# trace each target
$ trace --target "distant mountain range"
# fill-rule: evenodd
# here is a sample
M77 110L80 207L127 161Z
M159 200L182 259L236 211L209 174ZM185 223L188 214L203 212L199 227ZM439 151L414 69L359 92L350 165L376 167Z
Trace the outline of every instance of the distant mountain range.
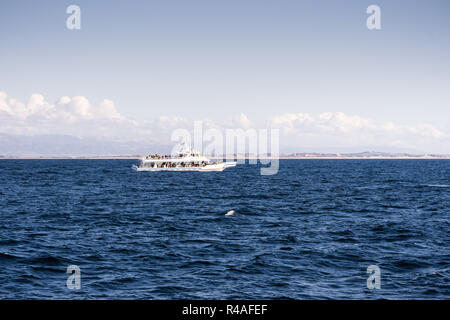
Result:
M139 143L121 142L91 138L82 138L66 135L40 135L30 136L16 135L0 134L0 156L7 157L42 157L53 156L57 157L66 156L105 156L146 154L150 152L161 153L167 153L171 151L172 146L166 145L157 145L149 143Z
M4 158L17 157L122 157L130 157L152 153L165 154L169 154L172 149L173 145L142 142L125 142L108 140L96 138L82 138L66 135L38 135L32 136L5 134L0 134L0 157ZM365 150L375 150L369 147L345 149L339 152L335 150L328 150L324 152L320 150L311 150L299 148L303 152L288 152L288 150L280 150L281 157L286 158L366 158L419 157L427 156L430 157L442 157L446 155L428 154L411 150L397 150L389 149L385 152L375 151L362 151ZM239 154L238 157L254 157L257 155Z

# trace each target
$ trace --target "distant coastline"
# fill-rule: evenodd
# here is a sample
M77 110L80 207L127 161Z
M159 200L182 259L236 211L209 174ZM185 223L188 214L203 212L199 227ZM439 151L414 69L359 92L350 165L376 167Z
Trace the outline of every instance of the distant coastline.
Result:
M282 154L277 157L269 154L265 155L247 155L241 154L235 155L213 156L208 157L212 159L255 159L260 158L299 159L450 159L450 154L423 154L389 153L367 152L360 153L306 153ZM108 155L102 156L103 155L95 156L44 156L28 155L4 156L0 155L0 160L5 159L18 159L16 160L25 159L50 159L85 159L89 160L102 159L106 160L109 159L138 159L142 157L142 155L116 155L112 156Z

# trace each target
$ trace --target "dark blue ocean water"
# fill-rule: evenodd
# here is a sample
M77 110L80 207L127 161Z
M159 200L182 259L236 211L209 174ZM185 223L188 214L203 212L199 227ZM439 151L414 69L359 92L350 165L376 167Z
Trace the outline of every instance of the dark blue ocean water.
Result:
M203 173L135 172L130 167L138 161L130 160L0 160L0 298L89 299L103 298L130 299L290 298L301 299L419 299L450 298L450 160L281 160L279 174L261 177L257 165L240 165L220 173ZM69 290L66 286L68 265L78 265L81 270L81 290ZM381 270L381 289L369 290L366 286L368 265L378 265ZM231 209L237 210L236 216L224 216Z

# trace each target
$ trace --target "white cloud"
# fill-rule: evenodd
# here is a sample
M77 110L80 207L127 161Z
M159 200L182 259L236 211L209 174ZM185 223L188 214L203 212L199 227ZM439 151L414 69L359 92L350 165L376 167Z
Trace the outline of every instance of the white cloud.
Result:
M181 117L158 116L153 119L130 119L121 114L112 100L105 99L95 106L85 97L81 96L70 97L64 95L54 103L50 103L40 94L33 94L26 103L8 97L5 92L0 92L0 133L27 135L46 134L64 134L82 138L89 137L103 138L115 141L138 143L142 141L149 143L173 144L170 140L172 132L176 129L193 130L194 120ZM280 128L280 146L300 152L305 148L321 148L326 151L328 147L347 148L378 146L381 152L384 147L399 148L429 152L450 153L450 143L449 134L428 123L410 124L399 124L391 121L381 122L355 115L348 115L341 112L327 112L319 114L293 113L277 115L267 120L265 125L252 122L243 112L227 120L202 119L204 129L212 128L223 130L230 128L254 129L267 128Z
M67 97L63 97L60 99L58 104L54 107L55 111L61 114L61 112L65 112L69 114L75 118L80 119L90 120L94 117L92 113L90 102L89 103L88 99L82 96L76 96L72 98Z
M32 135L35 134L67 134L80 137L87 136L114 136L118 134L131 133L136 124L134 121L127 119L118 112L113 101L105 99L97 106L93 106L87 98L82 96L69 97L65 96L61 97L56 103L50 103L40 94L32 94L27 103L23 103L13 98L7 99L6 93L0 91L0 121L1 123L0 132L6 133Z
M24 111L28 112L28 115L32 115L36 114L41 115L48 115L49 111L54 107L48 103L42 95L38 94L32 94L30 98L27 107L28 108Z
M244 129L248 129L254 126L252 122L248 119L247 115L246 115L242 113L238 115L233 117L232 120L232 126Z
M5 92L0 92L0 114L3 113L5 113L9 115L13 114L13 112L11 108L6 101L6 98L7 96Z
M279 128L284 139L289 142L293 142L299 147L327 147L336 146L347 147L368 146L408 148L412 150L440 150L440 152L450 152L449 135L430 124L424 123L411 125L399 124L392 122L378 122L368 118L364 118L356 115L348 115L341 112L326 112L316 115L312 115L303 113L278 115L269 120L268 126L272 127Z
M105 99L100 103L98 113L100 117L103 117L107 119L123 120L125 119L116 109L114 102L111 100Z

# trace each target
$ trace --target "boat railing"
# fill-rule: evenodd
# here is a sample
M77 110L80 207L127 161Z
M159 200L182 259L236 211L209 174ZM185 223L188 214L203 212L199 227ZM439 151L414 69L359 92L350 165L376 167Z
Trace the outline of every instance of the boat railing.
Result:
M147 160L163 160L168 159L166 160L177 159L183 159L187 157L199 157L202 155L198 154L189 154L185 155L181 155L177 156L167 155L162 156L156 155L148 155L144 157Z

